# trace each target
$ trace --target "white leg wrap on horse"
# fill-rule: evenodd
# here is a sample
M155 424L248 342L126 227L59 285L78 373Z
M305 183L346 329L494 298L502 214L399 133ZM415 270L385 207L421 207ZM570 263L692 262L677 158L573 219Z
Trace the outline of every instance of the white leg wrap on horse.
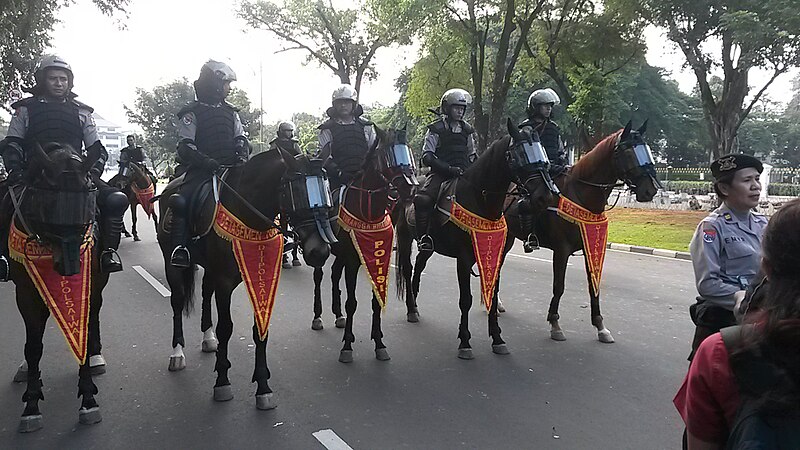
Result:
M170 357L184 357L183 346L179 344L178 345L174 347L173 352Z

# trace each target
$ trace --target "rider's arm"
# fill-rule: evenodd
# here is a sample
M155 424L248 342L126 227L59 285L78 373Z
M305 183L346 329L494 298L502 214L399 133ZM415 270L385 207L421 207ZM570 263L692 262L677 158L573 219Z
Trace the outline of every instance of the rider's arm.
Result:
M318 158L324 160L328 160L331 155L331 150L330 146L332 141L332 134L328 128L319 130L318 135Z
M450 166L445 162L438 158L435 152L439 142L439 138L437 134L427 130L423 143L422 163L431 168L432 171L441 175L447 176L451 176Z
M194 140L196 133L196 115L192 112L187 112L179 119L177 128L179 139L177 150L178 155L182 161L190 166L205 167L214 170L213 166L220 167L216 161L201 153L199 151Z
M16 180L18 182L22 174L22 169L24 161L24 148L23 146L24 138L27 128L27 108L23 107L19 107L13 115L9 124L7 135L0 143L0 156L2 156L3 163L10 176L14 171Z
M239 116L238 113L234 113L234 145L237 155L240 160L247 160L251 152L251 148Z
M470 163L473 163L478 157L477 152L475 146L474 137L474 133L468 134L467 143L467 152Z
M376 136L375 132L374 127L373 125L369 125L364 127L364 131L366 140L367 142L368 148L372 148L376 140Z
M103 173L108 157L107 151L100 141L97 131L95 121L90 110L81 108L79 112L83 133L83 140L87 155L94 151L99 153L98 159L89 172L98 177Z

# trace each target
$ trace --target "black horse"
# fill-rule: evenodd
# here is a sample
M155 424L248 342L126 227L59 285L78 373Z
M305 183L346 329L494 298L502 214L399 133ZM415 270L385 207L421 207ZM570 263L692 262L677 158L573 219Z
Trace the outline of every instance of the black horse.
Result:
M646 123L638 130L632 130L630 121L624 129L616 132L605 138L586 154L570 169L554 180L564 196L596 214L603 212L613 188L619 186L616 181L621 180L635 192L637 201L644 202L652 200L660 185L655 176L652 156L644 139ZM568 259L571 254L584 248L579 227L550 210L538 214L534 225L541 245L553 251L553 294L547 318L551 325L551 338L558 341L566 340L559 324L558 306L565 287L565 275ZM599 305L599 293L594 290L586 262L591 308L591 321L598 331L598 339L605 343L613 343L614 339L611 333L604 325ZM516 237L522 241L525 237L520 225L518 203L509 201L510 206L507 212L509 231L505 252L510 250ZM548 206L556 208L557 201Z
M95 210L96 191L87 173L99 157L99 152L91 152L86 158L72 147L55 144L46 145L46 152L36 143L27 172L27 186L23 192L12 192L17 204L13 225L28 235L39 248L49 248L52 252L53 270L64 277L84 273L80 263L81 252L86 251L86 236L94 239L94 233L87 234L87 227L92 227ZM50 311L22 262L12 259L10 278L15 283L17 305L25 323L26 333L25 354L27 388L23 396L25 406L19 428L19 432L30 432L42 428L42 415L38 402L44 399L39 365L43 352L43 336ZM102 292L108 281L108 274L100 271L99 252L95 247L91 252L89 264L91 268L91 290L89 294L89 307L86 358L79 369L78 396L82 398L78 416L81 423L90 424L101 421L100 408L94 396L99 392L92 380L89 364L89 355L100 355L99 312L103 300ZM24 258L28 258L28 244L26 242ZM5 191L5 185L0 190Z
M316 267L322 266L329 255L329 245L320 234L322 227L319 222L326 222L328 212L325 205L320 206L324 211L320 214L316 209L300 208L296 194L294 203L282 202L281 190L293 186L306 189L305 174L321 174L321 166L303 158L296 160L287 153L279 150L257 154L242 166L230 168L219 192L219 202L251 229L264 230L275 226L275 218L280 212L288 216L301 243L306 264ZM205 268L203 287L213 291L217 307L219 322L216 328L219 339L215 369L217 377L214 389L214 400L225 401L232 399L233 395L228 374L231 364L228 358L228 345L233 327L230 308L232 292L242 280L230 243L213 232L203 233L189 245L194 261L188 269L178 269L169 264L173 245L164 227L168 222L166 202L161 202L161 220L158 237L165 263L167 279L171 289L171 302L173 309L173 352L170 358L169 371L182 370L186 365L183 349L185 345L182 327L182 315L190 310L193 300L195 266L199 265ZM268 382L270 375L266 359L267 338L261 339L254 323L253 335L256 348L253 381L257 383L256 406L260 409L270 409L276 406ZM199 208L199 223L211 224L215 209L214 197L209 197ZM174 190L168 185L163 196ZM315 194L303 191L299 196ZM180 183L180 178L173 182Z
M503 218L504 200L512 183L516 183L535 203L551 201L554 189L545 168L546 159L538 141L538 135L534 134L532 143L525 139L509 120L507 125L510 135L493 143L457 181L453 193L459 204L471 212L485 219L493 221ZM472 301L470 286L471 269L476 260L470 235L449 220L440 225L434 220L431 224L430 233L434 240L436 253L457 259L457 273L460 293L459 300L461 315L458 337L460 341L458 357L464 359L473 359L473 354L470 342L471 335L468 326L468 315ZM415 266L411 264L411 247L415 231L408 218L413 214L413 205L408 205L402 213L402 219L397 222L397 282L398 294L406 300L408 320L414 322L418 320L419 314L416 300L419 292L420 277L432 253L418 253ZM493 352L506 355L509 351L501 336L501 330L497 320L496 285L494 299L491 304L488 317ZM504 264L501 257L500 268Z
M137 205L140 205L140 200L134 190L134 186L141 191L148 189L152 186L153 190L153 197L156 193L155 187L157 181L153 175L147 172L144 168L132 160L126 169L120 174L115 175L109 182L109 184L118 188L127 196L129 201L132 221L132 233L134 241L140 241L137 229ZM157 230L158 222L158 215L154 209L152 212L152 218ZM127 238L131 236L123 226L123 232ZM143 208L149 208L145 205L142 205Z

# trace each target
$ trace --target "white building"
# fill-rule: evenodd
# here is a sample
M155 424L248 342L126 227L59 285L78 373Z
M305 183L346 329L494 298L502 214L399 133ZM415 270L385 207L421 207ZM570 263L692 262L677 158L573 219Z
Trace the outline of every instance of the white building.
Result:
M129 134L133 134L130 130L125 130L120 126L109 121L95 112L93 115L96 123L97 131L100 140L108 152L109 157L107 166L115 167L119 158L120 150L127 146L126 137Z

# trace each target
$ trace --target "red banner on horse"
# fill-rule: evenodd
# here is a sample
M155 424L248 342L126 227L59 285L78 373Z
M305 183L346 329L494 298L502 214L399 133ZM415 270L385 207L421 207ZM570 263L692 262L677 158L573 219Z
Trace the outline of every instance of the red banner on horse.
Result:
M136 187L135 183L131 184L132 190L136 196L140 204L148 216L148 217L152 218L154 210L154 206L151 200L155 194L155 187L153 183L150 183L148 187L144 189L140 189Z
M481 291L483 301L488 311L491 307L496 283L498 278L507 231L506 221L503 216L494 221L483 218L469 211L454 201L452 203L450 220L454 222L457 226L470 234L481 281Z
M218 203L215 215L214 228L219 236L232 242L235 258L250 299L261 341L266 338L281 272L281 260L283 252L283 240L278 228L272 228L266 231L261 231L250 228L229 212L222 204Z
M88 333L88 321L90 308L92 255L93 240L87 235L81 247L80 262L80 273L69 276L63 276L54 269L52 248L33 241L29 241L27 235L12 224L9 236L9 249L11 257L22 264L51 313L55 318L73 354L80 364L84 364L86 360Z
M389 266L392 252L394 232L390 216L386 214L381 221L374 223L364 222L352 215L342 206L339 210L339 222L350 234L362 263L366 267L375 295L382 308L385 308L387 301Z
M595 214L563 196L559 198L558 213L562 218L579 226L583 242L585 259L586 259L595 294L599 295L599 291L603 266L607 247L608 219L605 213Z

